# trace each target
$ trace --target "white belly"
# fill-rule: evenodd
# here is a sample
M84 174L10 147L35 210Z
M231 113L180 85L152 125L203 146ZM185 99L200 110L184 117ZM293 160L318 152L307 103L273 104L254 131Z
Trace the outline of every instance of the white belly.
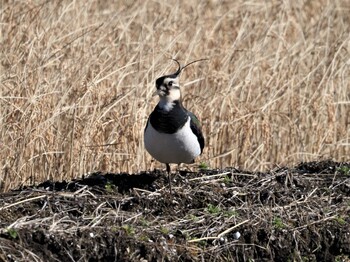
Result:
M180 130L173 134L160 133L152 127L150 121L144 135L144 141L146 149L155 159L162 163L191 163L201 152L200 145L197 138L193 133L190 127L190 116L187 122Z

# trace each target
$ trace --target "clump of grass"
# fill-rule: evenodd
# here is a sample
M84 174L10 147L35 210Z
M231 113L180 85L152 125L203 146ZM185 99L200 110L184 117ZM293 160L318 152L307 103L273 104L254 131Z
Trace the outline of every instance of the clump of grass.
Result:
M350 261L350 256L348 255L339 255L335 257L335 262L343 262Z
M16 239L18 237L18 233L16 229L12 228L7 228L7 230L6 230L10 237L14 239Z
M222 210L221 209L219 206L216 206L212 204L208 204L206 210L208 213L216 215L216 214L220 214Z
M230 184L228 183L232 182L232 179L227 175L225 175L224 178L224 183L226 184Z
M124 229L127 235L132 236L135 234L135 230L133 226L128 224L125 225L124 226L123 224L122 229Z
M168 235L170 231L169 228L165 227L161 227L160 230L163 235Z
M209 166L206 162L202 162L198 165L199 169L206 170L210 167Z
M140 221L140 224L144 227L150 226L148 225L150 224L149 221L142 217L141 217L139 221Z
M280 217L276 217L274 218L272 223L273 223L274 228L278 229L282 229L286 226L285 225Z
M199 220L200 218L198 216L191 214L189 215L189 219L195 222Z
M141 235L139 239L142 241L147 242L149 242L150 238L146 235Z
M346 175L350 175L350 167L348 166L342 166L338 168L337 171L341 173Z
M224 216L227 217L236 217L238 216L238 212L237 211L233 209L228 209L230 210L225 210L223 213Z
M114 193L112 192L116 191L117 188L116 187L114 184L108 181L105 186L106 191L110 193Z
M345 221L344 217L340 216L338 216L337 215L336 220L340 225L345 225L346 223L346 219Z

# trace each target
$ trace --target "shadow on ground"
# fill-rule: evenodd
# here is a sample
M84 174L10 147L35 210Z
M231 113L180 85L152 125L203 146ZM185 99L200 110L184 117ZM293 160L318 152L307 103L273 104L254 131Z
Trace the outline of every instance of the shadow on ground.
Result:
M0 202L0 261L294 261L350 261L350 163L318 162L302 163L293 168L282 168L265 173L255 173L229 168L222 170L202 170L197 173L181 172L172 178L173 195L170 195L166 176L162 171L146 172L134 175L105 173L95 173L81 179L59 182L47 181L35 187L28 187L2 194Z

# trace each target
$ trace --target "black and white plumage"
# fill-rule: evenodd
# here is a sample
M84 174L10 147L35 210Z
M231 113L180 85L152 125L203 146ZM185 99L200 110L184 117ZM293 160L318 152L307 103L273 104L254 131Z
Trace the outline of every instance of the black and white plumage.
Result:
M179 68L176 73L160 77L156 81L156 87L160 100L149 117L144 133L144 142L146 150L150 153L150 155L160 162L166 164L169 180L170 191L171 191L170 178L170 163L178 164L183 163L193 163L195 158L199 156L202 152L205 144L203 135L201 131L199 122L196 116L184 108L181 102L181 92L179 84L179 77L181 72L187 65L181 68L180 64L175 60L178 64ZM189 64L199 61L197 60Z

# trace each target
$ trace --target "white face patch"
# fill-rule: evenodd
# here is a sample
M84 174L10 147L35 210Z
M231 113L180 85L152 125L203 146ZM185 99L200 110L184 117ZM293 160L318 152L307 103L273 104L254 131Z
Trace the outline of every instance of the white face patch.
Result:
M177 78L165 78L162 84L162 85L159 86L157 91L160 98L159 107L166 111L170 111L173 107L174 105L174 101L180 100L181 98L181 93L178 81L179 80L178 76Z
M181 96L181 92L180 89L176 88L171 89L169 91L169 95L167 97L169 101L173 101L180 100Z

